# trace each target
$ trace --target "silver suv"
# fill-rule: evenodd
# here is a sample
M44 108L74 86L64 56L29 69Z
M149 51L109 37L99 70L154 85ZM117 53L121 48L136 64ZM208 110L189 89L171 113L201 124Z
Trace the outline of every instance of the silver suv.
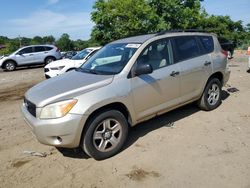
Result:
M80 146L90 156L98 160L104 159L112 156L119 152L127 138L129 127L176 108L192 102L197 101L200 108L207 111L212 110L219 106L221 102L221 88L228 81L230 72L227 66L227 55L221 48L215 34L192 32L166 32L168 33L152 34L122 39L107 44L78 69L42 82L32 88L26 93L22 109L25 119L38 139L41 143L58 147L74 148Z
M33 46L28 46L21 48L10 55L9 56L5 56L0 59L0 67L5 70L12 71L16 69L16 67L21 66L25 66L43 64L47 64L51 62L56 60L61 59L61 55L60 50L56 47L52 45L31 45Z

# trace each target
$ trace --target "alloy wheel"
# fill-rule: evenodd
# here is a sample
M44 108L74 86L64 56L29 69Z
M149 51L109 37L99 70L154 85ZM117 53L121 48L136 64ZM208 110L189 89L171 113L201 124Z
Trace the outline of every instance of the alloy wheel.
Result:
M220 95L220 89L218 85L216 84L212 84L208 91L208 95L207 100L209 104L210 105L214 105L218 102Z
M119 143L121 139L122 135L122 127L120 123L117 120L109 118L101 122L96 128L93 135L93 143L96 149L102 152L106 152L111 150L115 148Z

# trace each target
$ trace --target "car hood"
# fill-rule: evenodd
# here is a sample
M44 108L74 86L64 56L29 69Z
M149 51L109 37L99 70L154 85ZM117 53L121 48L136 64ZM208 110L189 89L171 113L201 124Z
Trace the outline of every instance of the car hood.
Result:
M36 85L27 91L25 95L25 98L33 103L38 107L42 107L48 104L63 100L64 100L76 97L82 94L109 84L113 81L113 75L102 75L90 74L76 71L72 71L62 75L46 80Z
M62 66L66 66L67 64L71 64L73 65L78 62L84 62L84 60L76 60L66 59L62 59L60 60L54 61L45 66L45 68L50 68Z

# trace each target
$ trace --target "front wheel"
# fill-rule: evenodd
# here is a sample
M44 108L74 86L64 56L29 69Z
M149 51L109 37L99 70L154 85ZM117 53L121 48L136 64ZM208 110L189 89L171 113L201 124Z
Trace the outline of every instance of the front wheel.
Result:
M118 153L126 141L128 133L128 124L127 120L122 113L116 110L108 110L98 114L92 118L90 120L87 124L86 130L83 136L82 142L81 146L87 154L97 160L100 160L108 158Z
M15 62L11 61L7 61L4 66L4 70L5 69L8 71L14 71L16 69L16 65Z
M206 86L201 98L200 98L198 102L198 106L203 110L209 111L214 109L218 107L221 103L221 101L222 89L221 91L222 85L218 78L213 78L209 80Z

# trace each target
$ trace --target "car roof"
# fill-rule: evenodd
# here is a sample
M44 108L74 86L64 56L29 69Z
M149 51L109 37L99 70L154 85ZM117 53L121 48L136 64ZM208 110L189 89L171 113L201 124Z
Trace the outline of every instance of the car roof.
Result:
M157 34L149 34L145 35L142 35L130 37L122 39L121 39L111 42L111 44L118 43L143 43L151 38L152 38Z
M152 38L159 36L175 36L198 35L205 35L210 36L215 34L204 32L200 32L182 31L165 31L161 32L152 34L142 35L130 37L117 40L110 43L110 44L123 43L139 43L141 44Z
M24 46L19 49L21 49L29 47L36 47L43 46L50 47L54 48L56 46L52 45L40 44L42 45L32 45Z

